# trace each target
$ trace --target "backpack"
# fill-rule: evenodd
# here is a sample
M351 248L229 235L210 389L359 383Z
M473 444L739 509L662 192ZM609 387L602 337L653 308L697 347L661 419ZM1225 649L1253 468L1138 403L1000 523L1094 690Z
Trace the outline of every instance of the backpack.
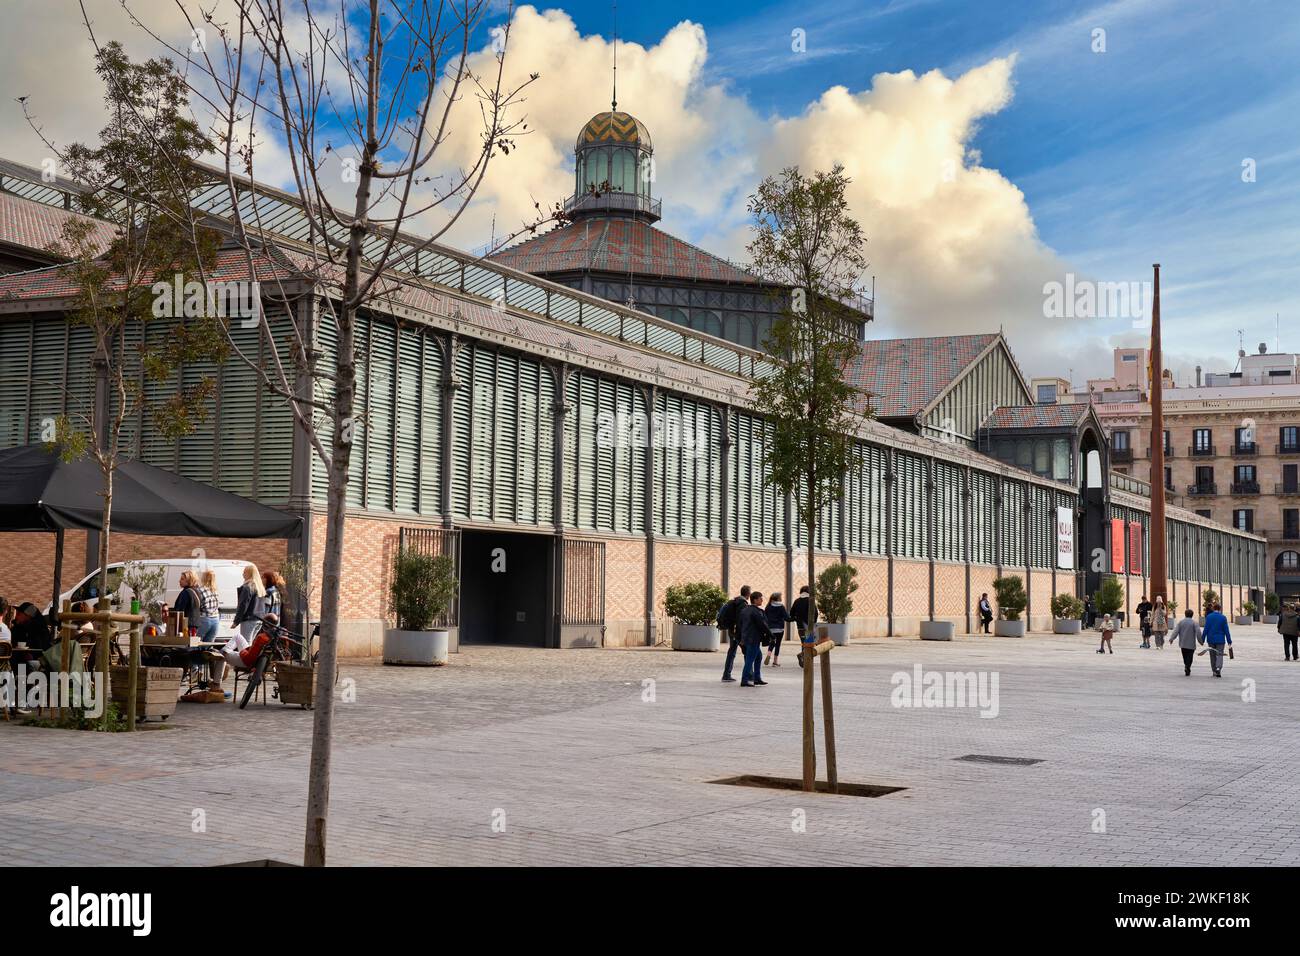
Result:
M734 599L729 599L722 605L717 613L716 620L718 628L725 631L729 631L736 626L737 620L736 607Z

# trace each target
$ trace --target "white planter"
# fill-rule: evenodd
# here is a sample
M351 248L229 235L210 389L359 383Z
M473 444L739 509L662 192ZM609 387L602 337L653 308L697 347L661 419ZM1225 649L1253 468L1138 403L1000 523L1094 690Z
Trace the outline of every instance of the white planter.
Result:
M1020 620L996 620L994 623L994 632L996 636L1011 637L1024 637L1026 632L1026 622L1022 619Z
M849 627L847 623L837 623L819 622L816 626L816 632L819 640L823 637L829 637L835 646L846 646L850 644Z
M1082 621L1078 619L1057 619L1053 618L1053 633L1058 634L1079 634L1082 630Z
M718 651L720 646L720 635L724 634L715 625L689 625L673 622L672 640L671 645L673 650L685 651L712 652Z
M1249 615L1239 615L1234 617L1234 623L1239 626L1245 626L1253 624L1253 617Z
M383 639L383 664L422 666L439 666L448 663L449 632L445 630L429 630L415 631L395 629L387 629Z
M1261 623L1275 625L1277 624L1280 616L1276 615L1265 614L1261 616Z
M954 623L949 621L920 621L920 637L924 640L949 641L953 640L955 629Z

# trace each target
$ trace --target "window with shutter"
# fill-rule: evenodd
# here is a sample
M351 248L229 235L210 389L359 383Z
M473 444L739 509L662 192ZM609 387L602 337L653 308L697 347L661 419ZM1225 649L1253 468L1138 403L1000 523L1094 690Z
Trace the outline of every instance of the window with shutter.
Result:
M425 361L421 351L426 347L423 336L417 327L406 326L400 329L398 347L399 363L396 373L397 397L395 409L395 454L393 464L394 495L393 508L398 511L412 513L418 511L420 482L420 426L427 412L421 405Z
M441 500L441 475L444 465L451 467L446 458L451 451L443 447L442 424L445 397L444 386L444 350L446 343L431 333L421 335L423 347L420 400L419 404L420 418L414 425L413 434L418 436L419 484L419 512L424 515L442 514L448 512L448 503Z
M5 316L0 323L0 359L4 364L0 371L0 448L9 448L27 444L28 391L30 378L26 371L33 367L31 352L32 323L40 320L32 318L17 320Z
M356 357L355 396L349 478L346 500L349 506L359 507L365 504L367 454L371 395L368 389L370 378L369 357L372 324L368 316L357 315L354 340Z

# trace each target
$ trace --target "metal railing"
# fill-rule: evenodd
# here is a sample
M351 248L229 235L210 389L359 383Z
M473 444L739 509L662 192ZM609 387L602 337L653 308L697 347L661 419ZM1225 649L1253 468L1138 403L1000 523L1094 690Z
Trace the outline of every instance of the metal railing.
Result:
M1134 457L1133 450L1130 446L1123 448L1111 448L1111 460L1117 462L1131 462Z
M583 194L569 197L564 203L562 208L567 213L603 210L642 212L660 219L662 210L662 201L638 194L610 190L604 192Z
M1195 483L1188 486L1187 491L1187 495L1198 496L1211 496L1217 494L1217 484L1212 483Z
M1234 445L1231 452L1233 457L1249 457L1257 455L1258 451L1258 446L1253 443L1248 444Z
M1211 445L1204 445L1200 446L1196 445L1189 446L1188 453L1190 457L1214 457L1216 453L1215 446Z
M1233 482L1231 486L1231 493L1234 495L1258 495L1260 492L1260 487L1258 481L1242 481L1240 482Z
M1282 495L1300 495L1300 483L1294 483L1280 482L1275 484L1275 494Z
M1300 444L1279 443L1275 447L1275 453L1279 455L1300 455Z

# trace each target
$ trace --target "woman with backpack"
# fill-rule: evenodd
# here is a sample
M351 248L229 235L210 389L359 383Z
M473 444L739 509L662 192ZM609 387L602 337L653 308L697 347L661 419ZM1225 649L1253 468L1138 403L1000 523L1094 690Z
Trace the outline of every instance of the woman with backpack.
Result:
M779 654L787 624L792 620L791 616L782 602L781 593L773 592L769 597L765 610L770 636L769 651L763 663L773 666L779 666Z

